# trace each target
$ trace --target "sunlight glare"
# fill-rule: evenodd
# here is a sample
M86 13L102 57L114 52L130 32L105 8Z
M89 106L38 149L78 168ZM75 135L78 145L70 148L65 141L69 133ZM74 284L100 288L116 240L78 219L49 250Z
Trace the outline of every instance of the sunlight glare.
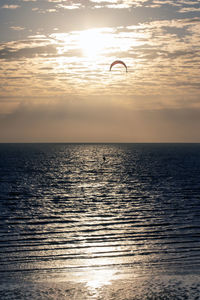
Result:
M108 45L108 35L102 32L101 32L97 29L91 29L83 31L80 34L80 41L79 39L80 47L83 52L83 54L89 58L95 58L102 55L103 51L104 52Z
M117 272L111 269L109 270L96 270L94 269L91 275L92 276L88 276L87 285L89 288L94 289L94 290L103 286L111 284L111 282L114 278L114 274Z

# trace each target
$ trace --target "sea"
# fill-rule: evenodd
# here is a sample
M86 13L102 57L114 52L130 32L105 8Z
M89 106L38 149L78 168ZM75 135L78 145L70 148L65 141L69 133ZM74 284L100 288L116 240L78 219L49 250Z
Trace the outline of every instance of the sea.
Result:
M35 143L31 144L0 144L0 299L74 299L78 300L87 299L123 300L200 299L200 144L100 144Z

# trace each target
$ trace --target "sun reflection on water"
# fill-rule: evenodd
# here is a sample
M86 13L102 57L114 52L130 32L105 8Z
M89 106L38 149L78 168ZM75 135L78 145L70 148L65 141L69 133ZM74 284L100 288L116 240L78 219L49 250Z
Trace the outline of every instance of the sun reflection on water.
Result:
M91 289L97 289L102 287L102 286L111 284L111 282L114 278L116 271L115 271L111 269L102 270L93 269L88 275L86 282L87 287Z

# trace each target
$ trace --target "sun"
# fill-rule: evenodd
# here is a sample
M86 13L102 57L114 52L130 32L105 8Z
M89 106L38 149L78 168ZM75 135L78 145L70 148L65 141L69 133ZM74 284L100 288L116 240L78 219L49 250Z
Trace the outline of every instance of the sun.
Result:
M98 29L91 29L83 31L82 31L79 38L80 48L82 49L83 55L88 57L89 58L95 58L99 56L102 56L107 46L107 42L108 38L107 34L104 33L99 31Z

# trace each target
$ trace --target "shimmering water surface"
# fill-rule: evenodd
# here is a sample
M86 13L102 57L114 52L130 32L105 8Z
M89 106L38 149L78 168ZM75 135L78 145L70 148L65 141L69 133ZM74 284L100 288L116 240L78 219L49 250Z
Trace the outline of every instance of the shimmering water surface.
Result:
M200 299L200 233L200 144L0 144L0 274L2 281L0 285L1 299L58 299L91 299L140 299L139 290L130 283L136 282L145 300L144 289L149 299L188 299ZM111 282L124 282L120 289ZM172 298L168 298L169 290L174 293ZM170 284L173 277L174 288ZM113 287L108 291L108 284ZM155 286L159 291L155 292Z

